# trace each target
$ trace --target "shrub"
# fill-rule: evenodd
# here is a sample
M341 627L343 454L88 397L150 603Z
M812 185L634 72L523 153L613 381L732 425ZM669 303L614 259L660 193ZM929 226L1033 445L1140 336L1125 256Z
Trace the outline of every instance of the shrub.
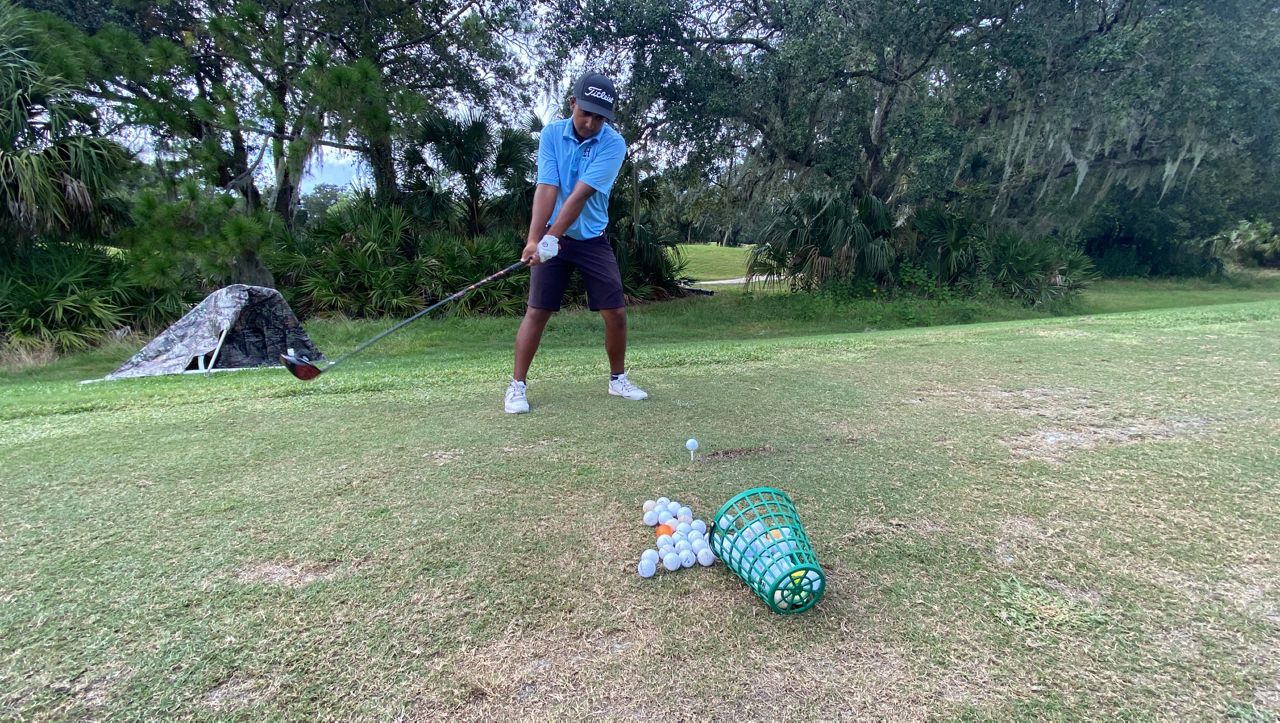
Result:
M1269 222L1262 220L1241 221L1236 227L1213 238L1216 247L1239 263L1246 266L1280 268L1280 235Z

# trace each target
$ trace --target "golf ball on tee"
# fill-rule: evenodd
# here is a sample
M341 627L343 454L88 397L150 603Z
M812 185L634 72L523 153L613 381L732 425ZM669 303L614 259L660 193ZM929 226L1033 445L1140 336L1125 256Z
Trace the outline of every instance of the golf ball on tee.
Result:
M642 511L646 513L652 511L654 511L657 506L657 502L653 500L648 500L643 503Z
M663 559L663 565L666 570L671 571L679 569L682 563L680 555L674 552L666 555Z
M704 548L698 551L696 555L697 561L701 566L710 566L714 564L715 560L715 556L709 549L704 547Z
M656 563L660 557L656 549L648 549L643 552L641 556L641 560L650 560Z
M651 510L644 513L643 518L644 524L648 526L656 526L658 523L658 514Z
M686 441L685 446L688 451L693 452L699 448L699 444L697 440L692 438Z
M651 578L656 572L656 564L654 560L648 558L642 557L638 565L637 570L640 577L645 578Z
M691 550L685 550L680 553L680 562L682 567L692 567L696 561L696 557Z

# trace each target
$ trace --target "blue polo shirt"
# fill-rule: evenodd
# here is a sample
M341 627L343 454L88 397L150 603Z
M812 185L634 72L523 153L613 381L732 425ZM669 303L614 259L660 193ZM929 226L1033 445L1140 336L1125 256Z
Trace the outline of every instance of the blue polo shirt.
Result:
M557 201L549 223L554 223L562 205L579 181L584 182L596 190L588 199L578 219L566 230L566 235L580 240L604 236L608 221L608 203L611 190L626 154L626 142L607 122L595 136L579 142L574 132L571 118L549 123L540 134L537 183L558 187Z

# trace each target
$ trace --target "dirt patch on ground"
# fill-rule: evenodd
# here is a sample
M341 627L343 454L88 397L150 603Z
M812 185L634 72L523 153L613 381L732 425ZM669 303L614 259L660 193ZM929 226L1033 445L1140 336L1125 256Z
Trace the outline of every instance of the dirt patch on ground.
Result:
M774 452L774 448L768 445L757 447L749 447L720 450L700 456L700 461L707 462L714 462L766 455L770 454Z
M1015 390L992 388L965 389L925 388L916 390L923 400L930 398L951 400L981 411L1013 414L1024 417L1046 420L1047 424L1036 429L1002 439L1015 460L1031 460L1058 464L1074 453L1107 447L1153 440L1165 440L1188 434L1204 426L1208 421L1200 418L1166 419L1132 414L1106 399L1098 391L1073 387L1032 387Z
M501 452L509 454L523 452L544 448L548 446L558 444L564 440L558 438L552 438L529 443L511 446L505 446L501 448Z
M463 454L462 450L453 449L449 450L441 450L429 452L423 455L423 458L429 459L434 462L437 466L443 466L460 458Z
M344 574L341 561L263 561L240 568L235 574L236 580L243 583L266 584L292 588L302 587L320 581L335 580Z
M109 703L126 681L133 676L135 669L124 666L106 668L98 671L85 670L70 680L52 684L51 689L61 694L66 694L73 698L81 705L88 708L99 708Z
M875 538L906 534L926 537L942 533L946 528L942 523L931 520L908 520L892 519L886 520L864 519L855 523L852 531L840 537L837 542L841 544L850 544L866 538Z
M1006 565L1013 565L1029 548L1046 540L1056 533L1033 518L1010 518L1002 523L994 550L997 560Z
M255 705L264 700L268 694L253 680L234 675L205 693L202 699L203 705L215 711L235 711Z
M1213 588L1213 596L1228 602L1240 611L1252 617L1260 618L1276 626L1280 626L1280 566L1273 562L1269 556L1261 555L1248 560L1245 564L1234 567L1231 571L1231 579L1220 582Z
M765 645L745 645L732 651L738 686L724 686L713 672L690 669L685 663L699 658L697 651L685 651L685 645L698 646L693 636L683 643L664 639L655 619L633 621L625 630L602 631L585 637L554 631L513 635L456 657L441 671L454 687L450 699L428 703L415 712L414 719L437 718L444 709L467 720L540 717L587 716L608 718L681 717L672 708L685 695L705 702L713 717L790 718L802 711L850 714L876 718L922 719L929 699L900 651L875 645L859 635L834 643L796 643L784 653ZM719 639L710 620L706 632Z
M1013 458L1019 460L1031 460L1060 465L1073 453L1152 440L1167 440L1188 434L1204 425L1202 420L1119 419L1106 422L1080 423L1069 426L1055 426L1038 429L1000 440L1008 447Z
M1033 417L1042 417L1056 420L1081 418L1095 415L1099 409L1098 392L1072 387L1035 387L1017 390L1006 390L997 388L955 389L931 387L915 390L920 397L917 402L930 398L952 400L970 407L986 411L1007 412Z

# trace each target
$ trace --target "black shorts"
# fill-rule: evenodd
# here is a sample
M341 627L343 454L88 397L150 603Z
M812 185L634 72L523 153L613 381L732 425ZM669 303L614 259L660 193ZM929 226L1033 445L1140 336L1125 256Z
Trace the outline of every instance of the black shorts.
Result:
M581 240L565 237L560 238L560 249L557 256L532 267L528 305L533 308L555 311L559 311L572 271L576 268L582 276L587 290L588 306L593 311L625 307L625 300L622 281L615 254L607 238L601 237Z

